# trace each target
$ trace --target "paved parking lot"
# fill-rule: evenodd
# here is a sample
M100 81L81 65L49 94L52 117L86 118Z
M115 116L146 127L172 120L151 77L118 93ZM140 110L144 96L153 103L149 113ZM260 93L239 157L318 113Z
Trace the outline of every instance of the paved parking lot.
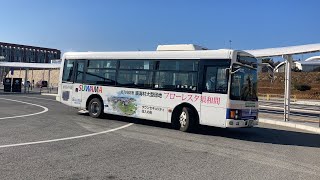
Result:
M0 179L320 179L320 136L309 132L297 131L292 129L261 124L260 127L240 129L224 129L208 127L201 127L196 133L185 133L174 130L167 124L108 115L102 119L94 119L86 115L79 115L75 109L63 105L55 101L54 97L35 95L0 95Z

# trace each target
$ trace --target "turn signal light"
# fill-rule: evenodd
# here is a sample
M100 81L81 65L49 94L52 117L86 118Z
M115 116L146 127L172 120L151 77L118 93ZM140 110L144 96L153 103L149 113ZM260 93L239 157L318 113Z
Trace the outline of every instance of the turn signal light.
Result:
M235 110L231 110L230 113L230 118L233 119L235 118L236 112Z
M242 118L242 111L240 110L230 110L229 118L232 119L238 120Z

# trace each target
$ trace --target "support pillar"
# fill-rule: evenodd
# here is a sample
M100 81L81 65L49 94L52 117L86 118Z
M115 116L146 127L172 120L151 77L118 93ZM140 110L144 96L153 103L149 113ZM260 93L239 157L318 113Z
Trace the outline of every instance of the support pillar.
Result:
M24 86L24 93L27 93L28 83L27 85L28 75L29 70L30 69L26 68L25 73ZM21 74L21 69L20 72Z
M51 80L51 69L49 69L48 72L48 83L49 93L51 93L51 83L50 85L51 81L50 78Z
M285 72L285 84L284 101L284 121L289 121L290 119L290 106L291 88L291 69L293 61L292 55L283 55L283 57L286 61Z

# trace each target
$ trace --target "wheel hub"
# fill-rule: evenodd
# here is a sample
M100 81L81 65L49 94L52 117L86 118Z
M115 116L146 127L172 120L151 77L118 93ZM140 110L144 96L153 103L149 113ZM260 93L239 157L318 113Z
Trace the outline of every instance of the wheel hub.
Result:
M91 104L91 108L90 108L93 115L97 115L100 110L99 104L96 102L94 102Z
M181 127L184 127L186 124L187 120L187 116L186 112L182 112L179 118L179 120Z

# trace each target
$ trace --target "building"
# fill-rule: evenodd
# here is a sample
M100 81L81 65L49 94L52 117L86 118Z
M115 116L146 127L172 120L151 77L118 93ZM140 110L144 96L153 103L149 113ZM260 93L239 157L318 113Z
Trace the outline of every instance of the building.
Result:
M320 61L296 61L298 62L294 62L296 68L300 70L300 71L307 72L316 72L314 71L319 72L320 70Z
M60 59L61 53L61 51L57 49L47 48L43 47L39 47L24 45L14 44L10 43L0 42L0 56L3 56L5 59L1 61L14 62L37 63L49 63L54 59Z

